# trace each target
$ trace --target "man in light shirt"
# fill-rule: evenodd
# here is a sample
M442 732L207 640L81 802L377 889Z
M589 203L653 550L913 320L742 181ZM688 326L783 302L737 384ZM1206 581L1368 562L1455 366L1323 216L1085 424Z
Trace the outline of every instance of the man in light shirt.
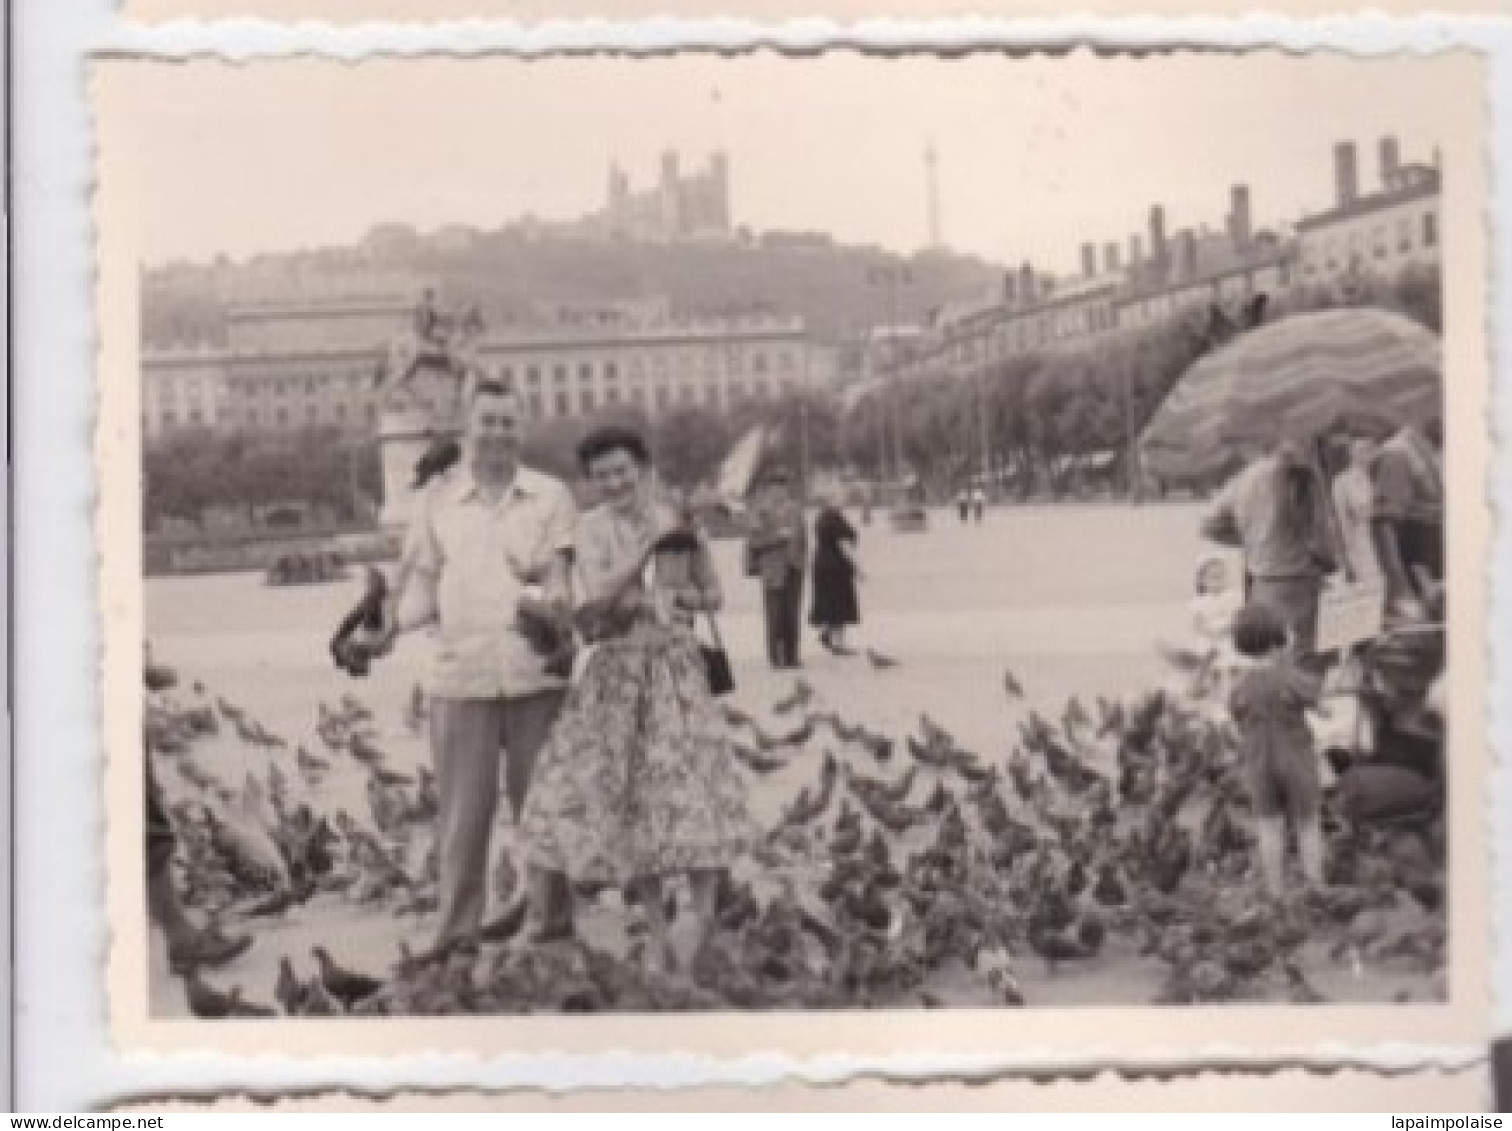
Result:
M431 685L431 742L438 793L437 846L439 870L438 949L473 943L483 920L491 832L497 809L501 756L509 801L518 820L536 757L555 721L565 694L565 681L546 672L543 659L520 632L517 606L529 587L538 587L547 602L564 606L576 508L565 485L518 462L524 424L519 398L502 384L484 381L473 387L467 405L462 459L420 497L407 538L403 570L406 580L393 608L387 637L435 625L437 637ZM532 875L538 937L558 937L571 933L567 885L561 874Z
M1324 579L1336 566L1337 554L1328 517L1328 501L1306 440L1299 437L1282 440L1273 454L1254 462L1222 490L1202 528L1207 539L1242 549L1246 574L1246 599L1271 607L1283 621L1302 655L1311 654L1315 645L1319 602Z

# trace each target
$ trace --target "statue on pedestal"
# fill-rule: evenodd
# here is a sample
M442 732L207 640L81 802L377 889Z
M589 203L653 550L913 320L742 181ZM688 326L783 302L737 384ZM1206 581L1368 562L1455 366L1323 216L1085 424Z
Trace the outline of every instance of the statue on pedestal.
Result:
M378 395L383 415L380 437L384 467L385 524L401 524L411 495L457 462L461 455L458 440L470 388L480 375L477 351L487 327L476 303L447 311L438 306L435 290L427 287L415 308L411 333L392 343L377 375Z
M477 304L473 303L464 308L444 312L438 305L434 288L426 288L414 311L412 335L393 342L379 374L379 388L386 406L401 410L418 408L412 385L417 373L426 372L440 376L452 383L451 400L456 404L464 403L469 383L475 378L477 348L487 328Z

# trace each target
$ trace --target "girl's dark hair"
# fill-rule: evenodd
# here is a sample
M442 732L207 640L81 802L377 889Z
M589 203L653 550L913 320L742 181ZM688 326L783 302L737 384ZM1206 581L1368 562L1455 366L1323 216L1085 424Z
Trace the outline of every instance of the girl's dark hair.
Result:
M617 425L608 425L592 430L578 445L577 456L580 467L585 473L589 471L592 463L603 456L616 451L625 451L639 465L644 466L650 462L649 450L643 437L633 429Z
M1287 643L1286 627L1281 618L1268 606L1252 602L1245 605L1235 617L1232 631L1234 647L1241 655L1251 658L1261 658L1282 647Z

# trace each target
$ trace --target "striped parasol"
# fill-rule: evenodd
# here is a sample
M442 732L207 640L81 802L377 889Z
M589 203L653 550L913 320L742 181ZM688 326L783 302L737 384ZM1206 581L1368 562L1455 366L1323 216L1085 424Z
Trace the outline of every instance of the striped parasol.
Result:
M1336 431L1383 433L1407 423L1420 423L1442 410L1442 351L1439 336L1404 316L1370 307L1299 314L1245 334L1195 364L1183 375L1140 437L1140 451L1147 469L1166 478L1200 477L1218 473L1234 463L1244 444L1269 444L1283 434L1320 436Z

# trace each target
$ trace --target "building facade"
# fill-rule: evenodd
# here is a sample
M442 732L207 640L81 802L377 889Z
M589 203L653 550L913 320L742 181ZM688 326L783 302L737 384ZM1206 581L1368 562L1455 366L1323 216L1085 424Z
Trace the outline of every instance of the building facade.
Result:
M211 347L175 347L151 352L144 358L141 408L144 437L154 439L177 430L220 427L230 424L224 366L224 351Z
M1250 186L1233 186L1223 228L1168 231L1164 206L1152 206L1146 231L1128 238L1126 257L1119 243L1083 244L1079 274L1062 280L1039 272L1029 262L1004 276L999 300L948 317L912 343L908 362L893 373L876 375L848 393L850 404L886 384L879 376L908 378L973 377L987 364L1030 353L1039 355L1116 345L1120 337L1176 318L1201 316L1215 310L1237 319L1251 300L1276 298L1299 286L1338 285L1363 276L1395 277L1405 270L1438 265L1440 176L1436 165L1402 163L1396 138L1380 140L1380 185L1373 193L1360 192L1354 143L1342 142L1335 147L1336 199L1327 210L1306 216L1289 228L1257 232L1252 219Z
M633 407L653 417L679 407L700 406L722 413L745 401L773 398L801 388L816 388L834 381L836 355L809 342L803 319L758 311L696 316L672 311L662 302L592 310L556 310L546 317L521 320L487 334L475 349L480 372L518 390L532 419L581 416L618 406ZM377 381L390 344L409 332L413 308L408 300L289 304L236 310L230 317L230 341L226 348L146 351L143 358L143 418L147 437L189 427L289 432L312 426L332 426L357 434L372 434L382 416Z
M1296 225L1300 243L1303 280L1310 284L1335 283L1372 275L1390 277L1410 268L1438 264L1440 256L1439 213L1441 189L1441 173L1435 165L1401 162L1396 138L1386 137L1379 144L1378 186L1374 192L1361 193L1354 143L1342 142L1335 149L1335 202L1328 210L1306 217Z

